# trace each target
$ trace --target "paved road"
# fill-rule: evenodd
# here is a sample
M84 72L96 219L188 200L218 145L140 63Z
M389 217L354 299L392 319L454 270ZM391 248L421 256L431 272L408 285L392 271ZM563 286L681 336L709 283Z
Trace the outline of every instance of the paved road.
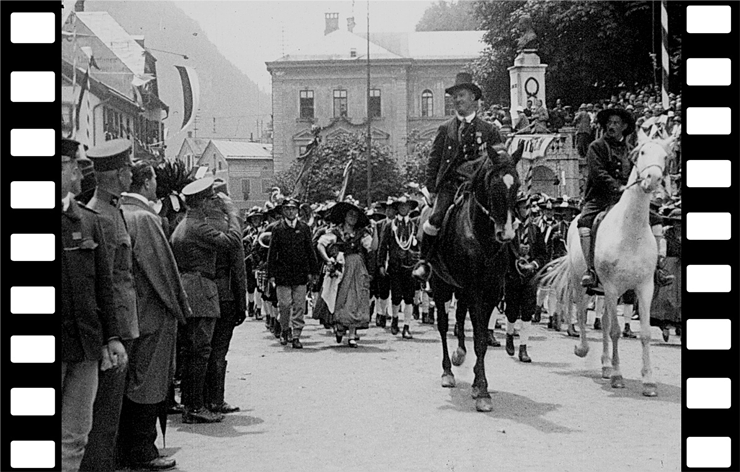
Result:
M526 365L507 355L502 348L489 349L485 364L495 410L489 413L477 413L469 393L475 354L469 342L467 362L454 368L458 388L441 388L441 346L436 328L414 322L414 340L404 340L374 326L364 334L358 349L336 344L332 334L309 319L303 338L304 350L283 347L264 329L264 323L249 319L236 330L229 357L226 393L227 401L243 408L239 413L228 415L223 423L210 425L185 425L178 416L169 416L166 453L175 456L180 471L196 472L265 471L563 471L680 471L680 339L674 336L665 344L654 327L652 353L659 397L643 398L640 385L641 347L639 339L622 340L620 352L627 389L614 390L600 377L601 331L589 331L591 350L585 359L573 355L574 339L536 325L528 350L534 362ZM466 333L473 336L468 322ZM503 341L503 330L496 334Z

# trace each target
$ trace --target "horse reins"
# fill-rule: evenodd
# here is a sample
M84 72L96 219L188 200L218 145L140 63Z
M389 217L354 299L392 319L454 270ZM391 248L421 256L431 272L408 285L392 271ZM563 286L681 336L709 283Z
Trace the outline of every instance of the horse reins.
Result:
M645 180L646 178L641 176L642 172L652 167L656 167L660 169L662 175L664 175L664 167L662 167L658 164L651 164L647 166L642 169L637 168L637 156L639 152L647 143L642 144L629 153L635 156L629 160L634 164L636 169L638 176L634 182L626 186L625 190ZM611 148L609 148L610 153L611 155Z

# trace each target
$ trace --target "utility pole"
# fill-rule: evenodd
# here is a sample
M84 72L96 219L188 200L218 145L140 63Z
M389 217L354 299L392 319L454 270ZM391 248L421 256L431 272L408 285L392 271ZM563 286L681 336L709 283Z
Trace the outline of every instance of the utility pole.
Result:
M369 19L370 21L369 9L370 1L367 0L367 80L367 95L366 99L367 107L367 134L366 138L367 156L367 208L369 209L372 203L371 198L372 173L371 168L371 146L372 142L371 131L371 119L370 98L371 94L370 69L370 28Z

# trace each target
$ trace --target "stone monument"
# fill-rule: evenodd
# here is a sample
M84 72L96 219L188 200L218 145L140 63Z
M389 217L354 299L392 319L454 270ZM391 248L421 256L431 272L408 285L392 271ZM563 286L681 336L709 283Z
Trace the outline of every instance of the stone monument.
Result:
M514 62L514 66L508 68L510 75L510 91L512 118L516 115L517 106L527 107L527 100L531 99L535 106L534 99L541 99L546 106L545 72L548 65L540 63L540 57L536 54L537 36L533 29L531 18L526 15L519 20L518 29L523 32L518 41L518 54Z

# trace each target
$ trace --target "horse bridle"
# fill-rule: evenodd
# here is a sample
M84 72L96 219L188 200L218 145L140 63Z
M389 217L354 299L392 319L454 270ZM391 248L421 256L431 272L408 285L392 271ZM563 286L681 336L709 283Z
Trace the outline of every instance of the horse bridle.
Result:
M642 177L642 172L652 167L656 167L660 169L662 175L664 175L664 166L662 167L658 164L650 164L642 169L637 168L637 160L640 150L647 144L651 142L649 141L643 143L630 152L630 156L629 159L635 167L638 176L634 182L625 188L629 188L645 180L645 177Z

